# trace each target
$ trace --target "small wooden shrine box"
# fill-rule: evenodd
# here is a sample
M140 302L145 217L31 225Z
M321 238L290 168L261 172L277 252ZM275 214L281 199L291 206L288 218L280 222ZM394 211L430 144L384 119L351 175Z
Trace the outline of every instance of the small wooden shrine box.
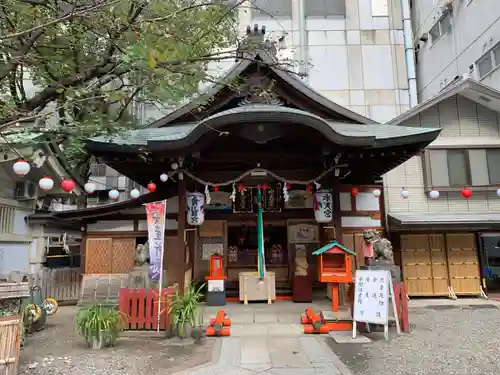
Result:
M352 283L353 280L352 275L352 258L350 257L357 255L352 251L335 241L333 241L312 253L319 256L318 269L318 277L320 282L327 283Z

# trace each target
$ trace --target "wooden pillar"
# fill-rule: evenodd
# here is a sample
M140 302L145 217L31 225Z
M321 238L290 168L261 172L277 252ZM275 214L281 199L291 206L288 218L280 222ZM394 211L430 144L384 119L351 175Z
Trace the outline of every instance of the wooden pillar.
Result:
M178 211L177 220L178 224L176 245L166 253L169 254L167 276L170 285L174 283L178 283L180 292L184 292L184 276L186 268L185 261L185 250L184 233L187 226L185 204L186 206L186 184L184 180L178 179Z
M340 206L340 199L341 185L339 180L335 179L332 185L332 193L333 205L334 209L333 224L335 227L335 232L336 239L339 243L343 243L342 232L341 216L342 214Z

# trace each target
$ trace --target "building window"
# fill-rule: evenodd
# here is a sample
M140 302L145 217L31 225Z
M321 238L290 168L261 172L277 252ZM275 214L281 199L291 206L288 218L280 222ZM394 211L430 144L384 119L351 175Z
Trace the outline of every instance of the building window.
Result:
M388 1L386 0L371 0L372 12L372 16L377 17L379 16L386 17L388 16Z
M90 175L94 177L105 177L106 175L106 164L92 164L90 167Z
M263 19L265 20L277 18L292 18L292 0L275 0L271 1L267 0L253 0L252 3L252 17L255 19Z
M426 165L427 184L429 188L460 188L467 186L487 187L491 185L500 185L500 149L450 149L446 150L429 150L425 151Z
M500 65L500 43L497 44L476 61L476 65L479 78L480 79L487 75L489 73L495 68Z
M324 17L341 16L345 16L346 10L345 0L305 0L305 17Z
M434 42L449 29L451 28L451 13L447 12L438 20L430 30L429 33L431 37L431 41Z

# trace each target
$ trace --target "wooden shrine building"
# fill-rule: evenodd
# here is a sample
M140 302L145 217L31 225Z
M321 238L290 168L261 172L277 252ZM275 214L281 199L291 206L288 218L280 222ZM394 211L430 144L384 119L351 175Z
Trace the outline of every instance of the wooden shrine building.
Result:
M145 128L111 138L103 137L88 140L87 148L101 161L143 186L152 181L158 186L156 191L132 200L91 208L55 213L50 217L78 222L85 234L82 263L86 274L127 273L132 271L135 248L147 238L144 203L167 199L167 222L164 265L169 283L185 285L191 280L203 280L208 273L210 254L222 253L228 290L238 290L238 273L257 270L257 243L255 197L258 186L262 192L265 259L267 270L275 273L277 293L288 293L296 270L295 255L298 250L305 251L310 279L317 280L317 258L311 253L334 238L351 250L364 229L384 230L384 213L382 175L417 154L438 136L440 130L379 124L328 100L279 65L262 30L248 29L249 38L262 44L251 55L239 60L230 71L222 84L213 87L203 95ZM186 196L194 192L201 193L205 200L203 224L190 227L186 213ZM160 182L160 174L169 174L167 182Z

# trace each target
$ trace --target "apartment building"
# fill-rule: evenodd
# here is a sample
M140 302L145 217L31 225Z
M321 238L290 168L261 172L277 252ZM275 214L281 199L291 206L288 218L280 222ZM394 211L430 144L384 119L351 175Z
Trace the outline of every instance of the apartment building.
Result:
M331 100L362 115L380 122L386 122L404 112L417 103L417 97L412 44L409 0L249 0L241 4L238 11L238 25L243 36L247 26L257 24L265 26L267 35L274 40L284 37L284 46L289 49L297 71L305 75L304 80L314 89ZM107 191L113 187L123 191L118 200L129 199L127 192L134 187L134 183L120 176L108 166L93 166L91 178L99 182L97 190L101 191L89 203L95 205L108 202ZM144 123L161 118L173 108L138 106L137 111ZM235 63L232 59L213 64L209 67L214 73L222 75Z
M497 0L413 0L412 9L412 17L416 51L418 93L419 101L424 101L454 82L457 77L465 75L495 89L500 89L500 73L498 68L500 64L500 9Z

